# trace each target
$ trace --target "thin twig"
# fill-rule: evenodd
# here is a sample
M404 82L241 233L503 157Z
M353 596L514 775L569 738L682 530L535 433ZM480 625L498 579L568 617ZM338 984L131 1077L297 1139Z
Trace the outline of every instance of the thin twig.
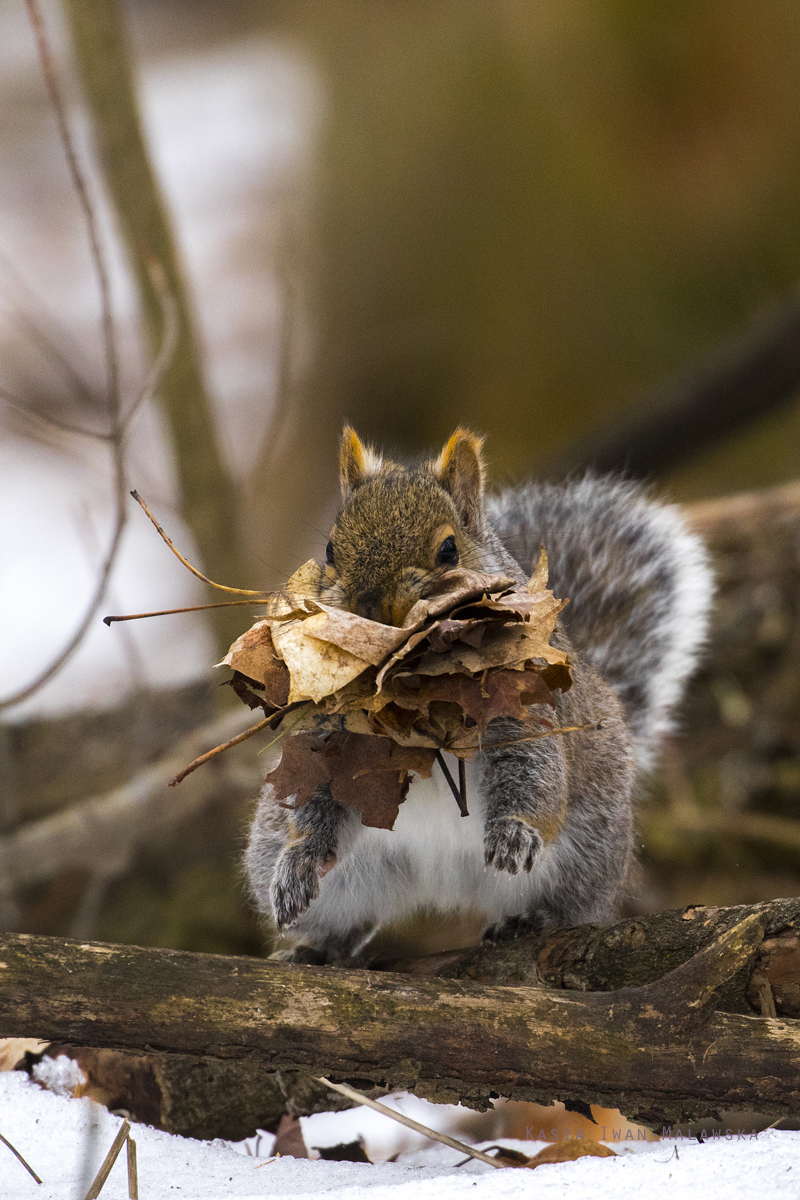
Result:
M41 413L32 405L0 387L0 397L8 406L41 423L62 431L105 443L110 440L110 436L107 432L90 430L81 426L72 424L50 415Z
M178 784L187 776L212 758L248 739L271 723L282 712L288 711L289 705L283 710L279 710L228 741L216 747L197 758L171 780L168 786L174 786Z
M163 324L163 332L161 345L141 390L128 412L121 420L121 432L126 435L133 420L143 405L151 400L157 391L171 363L177 348L180 334L180 323L177 302L168 288L165 273L161 264L154 260L149 267L150 278L160 304Z
M505 741L493 742L482 742L478 744L470 745L448 746L447 749L453 752L466 751L470 750L483 752L489 750L513 746L522 743L554 736L583 731L599 731L602 727L601 722L584 724L579 726L563 727L523 736Z
M38 1184L42 1185L42 1181L33 1169L10 1141L0 1134L0 1142L7 1146Z
M130 1121L126 1119L120 1128L111 1146L105 1159L86 1193L85 1200L97 1200L123 1145L128 1137L131 1126Z
M147 506L145 502L135 489L130 494L138 503L155 527L160 536L172 552L187 569L199 579L215 588L231 593L259 597L266 599L273 594L254 590L234 588L214 582L197 569L179 552Z
M469 815L462 807L462 797L461 792L457 786L447 765L441 750L436 750L436 759L444 775L458 806L462 816Z
M108 269L104 250L101 241L96 213L78 157L66 116L66 108L61 92L38 0L25 0L36 41L43 76L58 125L59 134L76 194L84 217L101 298L101 329L107 370L107 392L112 418L112 426L118 426L120 412L119 367Z
M467 804L466 762L461 758L458 759L459 781L459 788L460 794L459 807L462 817L469 816Z
M407 1127L429 1138L486 1163L497 1169L503 1169L505 1164L499 1162L488 1155L444 1134L413 1120L381 1103L344 1084L337 1084L324 1077L318 1077L317 1081L352 1100L365 1105Z
M258 604L256 600L237 600L231 601L211 603L201 605L127 615L108 615L103 618L103 622L107 625L114 623L159 616L201 611L225 607Z

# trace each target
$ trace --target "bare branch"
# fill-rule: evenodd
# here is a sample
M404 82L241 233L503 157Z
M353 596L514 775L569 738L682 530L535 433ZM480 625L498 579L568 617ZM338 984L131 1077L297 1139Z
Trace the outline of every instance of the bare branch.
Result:
M79 163L69 127L38 0L25 0L36 39L42 71L56 116L60 135L75 190L84 216L101 297L102 331L107 373L107 404L111 423L107 439L111 451L115 508L113 532L93 595L82 619L68 643L31 683L0 701L0 711L16 705L29 698L64 667L81 644L102 603L117 557L127 519L125 499L125 470L122 429L120 423L119 368L107 265L104 251L100 240L96 215L85 178Z
M54 111L62 144L75 191L84 217L101 298L101 331L106 363L108 400L114 426L118 425L120 410L119 368L108 268L104 250L101 241L96 213L78 157L66 115L66 108L60 88L38 0L25 0L30 20L36 40L42 73Z
M245 769L229 756L216 771L201 772L177 792L166 790L169 782L187 761L209 745L240 733L252 716L244 707L204 725L182 740L168 756L149 766L112 792L80 801L63 810L24 825L0 839L0 879L5 893L47 880L64 871L85 870L94 874L100 861L107 872L123 873L138 848L162 842L165 834L193 817L203 806L233 788L238 792L256 792L261 772Z
M41 413L29 403L14 395L5 389L0 388L0 398L11 408L45 425L62 431L105 443L111 441L111 436L108 432L90 430L83 427L64 421L49 414Z
M180 332L180 323L177 302L168 288L166 277L161 265L153 260L150 270L151 280L160 304L163 322L162 342L141 391L129 410L121 420L121 427L123 434L127 434L131 424L143 405L150 402L157 392L171 364L177 349Z
M73 184L84 216L101 298L101 328L106 361L109 428L107 434L95 433L37 413L15 397L2 393L6 402L60 429L106 442L111 453L115 510L112 536L93 594L82 619L69 641L50 663L25 687L0 700L0 711L15 706L33 695L65 666L82 643L103 602L117 558L127 520L124 444L126 434L138 410L158 389L174 357L179 333L177 305L168 288L164 271L158 262L151 258L149 270L153 287L158 297L163 317L163 339L142 390L127 414L122 415L117 345L106 256L100 237L96 213L70 131L38 0L25 0L36 39L42 71L55 113Z

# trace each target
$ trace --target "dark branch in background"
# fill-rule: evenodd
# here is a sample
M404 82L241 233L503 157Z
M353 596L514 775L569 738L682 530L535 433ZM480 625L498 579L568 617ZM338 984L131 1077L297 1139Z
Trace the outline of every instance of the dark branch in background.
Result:
M800 388L800 291L795 291L780 303L760 313L745 330L727 340L690 369L662 385L626 414L538 468L538 475L555 476L577 469L592 468L600 472L623 471L636 478L662 473L716 445L723 438L794 399Z
M166 207L150 160L137 106L135 79L126 39L123 15L117 0L62 0L105 183L112 200L135 280L153 355L159 340L162 321L159 291L151 270L154 258L159 263L174 301L178 328L175 351L162 375L158 391L175 447L182 512L196 540L204 566L212 576L236 583L242 574L237 491L220 452L189 302ZM240 630L235 617L221 609L212 616L219 646L225 650Z

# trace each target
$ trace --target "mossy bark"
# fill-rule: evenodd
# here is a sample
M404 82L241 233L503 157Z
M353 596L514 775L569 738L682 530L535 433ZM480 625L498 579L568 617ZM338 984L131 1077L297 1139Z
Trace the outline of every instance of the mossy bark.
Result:
M0 993L4 1031L74 1044L260 1063L264 1070L360 1081L361 1085L410 1089L431 1099L486 1107L492 1097L609 1104L646 1123L671 1122L723 1109L747 1109L778 1114L800 1112L800 1024L790 1019L752 1017L716 1012L720 988L741 969L752 967L764 935L764 915L756 911L738 922L711 945L656 983L599 994L532 987L500 986L363 971L305 967L247 959L9 935L0 939Z
M776 1015L800 1018L800 899L782 899L759 905L721 908L696 906L637 917L608 926L587 925L536 935L528 935L496 945L487 944L466 950L368 964L378 969L481 983L562 988L580 992L610 991L653 983L704 950L748 915L759 915L765 933L753 968L745 964L722 985L717 1002L719 1010L746 1015Z

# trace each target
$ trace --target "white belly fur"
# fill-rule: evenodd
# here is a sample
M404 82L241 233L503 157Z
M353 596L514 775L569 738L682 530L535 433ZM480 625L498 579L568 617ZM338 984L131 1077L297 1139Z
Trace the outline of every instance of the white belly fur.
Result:
M506 916L518 915L530 908L555 865L556 846L545 846L531 872L513 876L484 864L484 809L475 766L467 762L468 817L461 817L452 793L438 765L427 781L415 775L392 831L361 827L353 846L321 881L320 894L306 915L307 927L341 934L356 925L375 926L406 919L419 911L444 913L471 910L485 913L487 926ZM451 774L457 779L457 760L447 754Z

